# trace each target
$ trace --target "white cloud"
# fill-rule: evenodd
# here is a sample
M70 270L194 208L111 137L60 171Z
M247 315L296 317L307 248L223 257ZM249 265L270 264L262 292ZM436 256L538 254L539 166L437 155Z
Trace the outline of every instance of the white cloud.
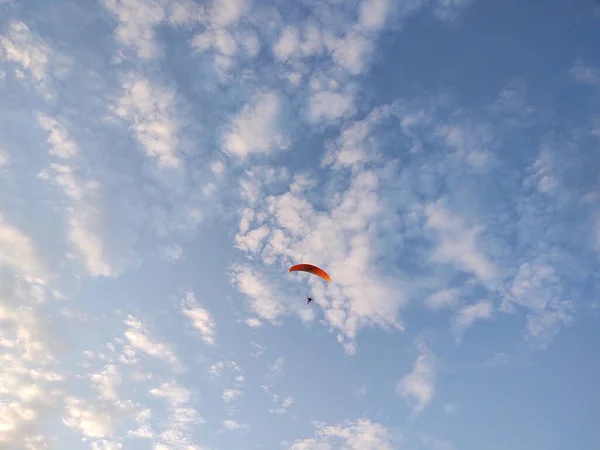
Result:
M20 68L15 70L15 76L21 79L24 70L35 85L46 98L51 98L50 88L51 76L59 78L63 76L69 68L71 61L60 54L53 51L47 43L33 33L24 22L12 20L8 28L8 34L0 37L0 57L9 63L16 63Z
M219 376L224 369L230 369L237 372L240 372L240 368L236 362L232 361L220 361L214 364L209 367L209 373L214 376Z
M214 345L216 337L216 323L210 312L198 304L193 293L189 291L185 293L185 298L182 302L182 311L190 320L193 326L200 334L204 342L209 345Z
M128 120L138 141L143 147L147 156L155 159L160 168L179 168L181 163L178 153L179 134L179 124L174 114L175 102L175 93L169 88L154 84L147 78L138 74L130 73L126 76L123 86L123 95L119 100L115 113L118 117Z
M120 450L124 448L122 444L114 441L105 440L102 440L98 441L92 442L91 446L91 450Z
M41 177L52 180L63 192L69 201L65 211L67 218L69 239L90 276L117 276L127 267L135 263L136 257L129 244L131 238L114 231L111 236L103 226L105 218L99 206L102 202L102 187L97 180L83 180L78 174L82 172L83 160L79 156L78 145L70 135L65 124L45 114L38 114L39 125L50 134L47 141L50 145L49 154L60 162L50 162L49 169L42 172ZM111 228L116 229L115 223Z
M258 319L254 317L250 317L252 318L249 318L245 321L246 325L252 328L259 328L262 326L262 322Z
M177 244L171 244L173 245L161 246L159 249L160 254L162 259L167 262L172 263L180 259L183 255L183 250L181 246Z
M223 422L222 420L222 425L223 429L230 431L239 430L246 430L250 428L249 425L243 424L241 424L234 420L224 420Z
M600 85L600 69L591 66L578 59L570 70L570 74L576 81L582 84L592 86L596 86Z
M211 169L213 173L217 174L221 174L225 171L225 167L226 168L224 163L220 161L216 161L211 164Z
M225 389L223 392L222 397L224 402L226 403L230 403L235 400L242 395L242 391L238 389L232 388L234 389L229 388L231 389Z
M225 152L238 158L243 159L253 154L263 154L283 150L289 145L289 140L282 129L281 119L282 107L282 100L276 93L267 91L254 95L251 104L246 106L233 120L224 137L223 148Z
M93 383L97 385L101 398L108 400L114 400L118 399L117 388L121 383L122 377L115 365L110 364L105 366L101 372L92 375L90 378Z
M393 109L393 106L387 105L373 109L365 119L353 122L342 129L340 137L335 142L328 146L327 152L323 160L324 165L331 165L334 169L339 169L347 167L359 167L370 161L376 157L375 149L369 147L368 138L378 123L389 117Z
M352 98L348 95L330 91L320 91L312 95L309 101L309 118L314 123L320 122L324 120L332 121L347 117L354 111Z
M6 266L11 268L22 276L30 276L35 278L33 279L43 280L47 277L47 273L31 238L9 223L0 215L0 266Z
M498 270L483 251L478 247L478 238L482 231L482 226L468 227L460 217L448 211L443 201L441 200L426 206L427 226L437 231L440 240L433 254L433 260L442 262L454 264L474 274L484 283L491 281L498 276Z
M435 359L429 349L422 345L419 345L420 353L413 368L412 372L404 376L396 386L396 391L406 402L412 409L414 414L418 414L424 410L430 403L434 397L435 389L434 383L435 381Z
M425 303L427 307L433 310L438 310L443 308L447 308L456 306L459 301L461 293L459 289L442 289L435 292L429 296L425 299Z
M294 403L294 399L289 396L284 398L276 408L272 408L268 410L270 413L279 415L288 413L288 410L290 406ZM272 398L274 402L278 402L279 397L277 395L273 395Z
M0 169L5 168L9 165L10 161L10 157L9 156L4 150L0 148Z
M456 19L462 10L468 7L475 0L437 0L434 5L434 12L437 17L441 20L446 21L452 21Z
M169 363L175 371L179 372L183 370L183 366L177 357L167 345L154 339L150 336L148 331L138 319L130 314L125 322L128 327L124 333L124 335L127 339L133 350L137 350L142 352L149 356Z
M249 0L212 0L209 12L211 22L216 26L225 27L235 25L250 9L253 3Z
M281 60L286 60L296 52L300 45L299 33L296 27L292 26L287 26L283 31L279 39L276 43L273 48L273 52L276 57Z
M449 404L444 405L443 409L445 414L453 414L457 413L459 409L459 405L453 403L449 403Z
M367 67L368 59L372 53L374 46L373 42L358 31L351 30L342 38L330 38L325 41L328 48L332 53L332 57L334 61L353 75L358 75L364 72Z
M273 364L270 364L269 367L266 377L269 378L280 376L283 374L283 368L285 361L286 360L282 357L278 357Z
M128 431L128 436L130 436L139 439L152 439L154 436L154 431L149 423L152 415L150 408L140 409L136 415L135 420L138 426L137 429Z
M305 439L298 440L288 446L288 450L330 450L334 448L338 448L348 450L392 450L398 446L394 435L381 424L373 422L367 419L360 419L352 422L348 422L343 425L329 425L321 423L316 424L316 432L314 437Z
M477 320L489 319L492 315L494 310L492 303L484 300L464 307L459 310L454 317L453 322L454 332L461 333L473 324Z
M516 275L508 285L508 291L503 299L501 309L506 312L513 312L517 306L523 308L528 312L527 317L526 338L532 342L536 342L543 347L551 340L561 327L567 325L572 321L573 313L573 304L568 299L564 299L562 291L562 281L555 268L546 261L547 257L539 257L533 260L525 262L519 267Z
M167 12L166 12L162 2L158 0L101 0L101 2L106 9L116 16L118 24L115 30L116 37L124 46L133 48L141 59L150 59L155 57L159 54L160 50L155 40L154 28L159 24L166 19Z
M359 23L361 27L368 31L375 32L380 30L384 25L391 7L389 0L364 0L360 3L359 10Z
M156 397L165 399L169 405L169 419L164 430L157 437L159 441L154 448L196 448L192 438L192 430L194 425L203 424L204 420L195 409L191 407L191 395L190 391L180 386L174 381L162 383L159 387L150 389L150 394Z
M277 295L272 290L260 274L255 271L249 266L235 266L232 271L231 279L241 293L247 295L251 300L251 308L253 312L263 319L276 323L278 318L285 313L285 308L281 303Z
M256 265L235 265L232 269L232 281L241 293L250 297L250 309L260 318L275 323L286 313L295 312L305 320L312 320L314 312L300 301L284 302L283 299L302 295L298 290L306 283L310 283L316 303L324 308L325 319L329 325L341 333L341 340L349 354L354 351L353 342L359 327L377 325L387 328L401 328L397 318L399 309L406 301L399 277L386 274L377 263L379 249L383 250L387 244L379 241L379 232L373 231L378 227L392 226L388 218L382 222L386 208L377 191L380 181L375 170L366 170L353 175L349 186L336 195L330 211L317 210L307 199L309 186L300 190L292 185L290 191L280 195L266 196L263 204L242 220L241 229L236 238L238 245L246 250L250 258L260 260L268 270ZM298 261L311 261L328 270L333 278L331 285L325 285L320 279L298 275L270 278L267 274L271 267L277 267L278 272ZM270 234L257 246L254 230L266 225L270 228Z
M56 119L43 113L38 113L38 119L40 124L49 134L47 141L51 146L49 153L51 156L55 156L59 158L68 160L77 156L78 150L76 142L72 140L64 126Z
M153 396L165 399L171 406L177 406L186 403L190 400L190 392L186 389L179 386L175 381L162 383L159 387L151 388L150 392Z
M62 394L60 389L63 376L48 370L44 367L47 361L43 359L31 361L20 349L33 343L26 333L25 323L20 324L21 329L16 336L18 340L13 341L8 337L11 327L0 304L0 321L3 327L0 337L2 375L0 379L0 396L2 400L0 404L0 448L29 448L36 449L44 443L43 437L36 435L50 411L54 411L58 400Z
M68 427L74 429L78 429L84 436L92 438L99 438L110 437L114 432L114 425L111 415L108 411L104 411L84 400L73 397L67 397L65 400L65 407L66 415L63 419L63 423Z

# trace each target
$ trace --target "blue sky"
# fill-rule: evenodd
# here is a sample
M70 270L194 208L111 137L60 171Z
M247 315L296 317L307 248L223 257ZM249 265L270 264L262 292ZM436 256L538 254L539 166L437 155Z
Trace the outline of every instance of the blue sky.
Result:
M462 450L600 449L597 425L600 409L599 315L600 197L600 7L594 1L396 0L261 2L254 0L70 0L42 1L0 0L0 449L115 449ZM286 273L289 266L301 262L315 263L331 273L331 284L311 275Z

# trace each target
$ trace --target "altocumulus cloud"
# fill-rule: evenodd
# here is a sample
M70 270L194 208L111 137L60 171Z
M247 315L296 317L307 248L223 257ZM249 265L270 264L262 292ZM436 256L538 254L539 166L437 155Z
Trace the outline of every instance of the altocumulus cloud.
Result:
M593 448L596 433L583 414L577 431L536 396L514 395L526 388L545 389L532 374L538 369L552 384L565 372L579 380L568 407L593 418L598 398L586 384L598 371L584 351L599 338L589 323L597 312L600 207L597 183L599 124L600 64L586 41L573 48L582 29L593 37L597 26L590 8L569 31L548 26L558 14L551 4L543 16L524 3L491 6L475 0L445 0L265 3L246 0L100 0L85 7L68 0L23 3L0 0L0 279L0 446L16 450L54 448L127 449L287 448L297 450L486 447L482 417L494 420L507 398L515 402L514 414L505 420L505 429L525 423L522 440L542 447L540 423L553 443L568 434L576 448ZM532 36L512 23L513 41L500 42L482 25L495 9L493 26L503 29L502 17L524 17L544 42L560 37L564 44L531 56ZM288 274L287 267L297 262L314 262L332 274L331 284L305 274ZM490 360L513 366L504 375L502 396L479 388L498 382L498 365L481 364ZM480 66L482 50L502 56L501 71ZM521 76L532 72L525 62L549 68L542 82ZM498 445L510 449L514 433L499 431ZM564 5L560 23L570 20L570 9L592 7ZM516 361L533 362L526 376ZM520 414L535 410L536 422Z

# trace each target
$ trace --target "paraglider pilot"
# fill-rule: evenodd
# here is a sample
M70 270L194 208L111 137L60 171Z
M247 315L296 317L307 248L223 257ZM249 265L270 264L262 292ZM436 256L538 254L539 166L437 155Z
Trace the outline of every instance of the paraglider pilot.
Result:
M307 297L307 305L313 300L311 299L313 298Z

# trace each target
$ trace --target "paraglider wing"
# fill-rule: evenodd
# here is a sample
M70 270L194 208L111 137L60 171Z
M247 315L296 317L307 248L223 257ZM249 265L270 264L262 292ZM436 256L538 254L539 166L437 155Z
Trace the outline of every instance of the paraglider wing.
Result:
M322 278L328 282L332 281L331 280L330 276L322 269L316 266L309 264L298 264L291 267L288 272L300 271L307 272L313 274Z

